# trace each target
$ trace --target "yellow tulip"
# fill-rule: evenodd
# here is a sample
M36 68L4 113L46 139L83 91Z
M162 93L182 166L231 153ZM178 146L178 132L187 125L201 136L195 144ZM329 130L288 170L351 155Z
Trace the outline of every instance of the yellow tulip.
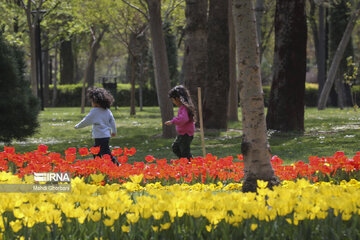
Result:
M130 176L131 181L136 184L138 184L142 181L143 177L143 174L139 174L141 175L134 175Z
M166 223L164 224L160 224L161 230L166 230L170 228L171 224L172 223Z
M122 225L121 228L123 232L130 232L130 226L128 226Z
M22 229L22 222L19 220L15 220L17 221L11 221L10 224L11 227L14 232L17 232Z

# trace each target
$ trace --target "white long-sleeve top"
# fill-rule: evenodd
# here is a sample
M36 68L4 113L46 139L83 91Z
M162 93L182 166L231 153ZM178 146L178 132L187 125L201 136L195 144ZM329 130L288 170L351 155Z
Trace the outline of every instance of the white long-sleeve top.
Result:
M115 121L115 120L112 113L109 109L104 109L99 107L95 107L93 108L92 108L88 115L83 118L78 124L76 124L75 128L82 128L91 125L93 126L93 129L92 134L93 138L104 138L111 137L111 134L114 133L116 134L117 132Z

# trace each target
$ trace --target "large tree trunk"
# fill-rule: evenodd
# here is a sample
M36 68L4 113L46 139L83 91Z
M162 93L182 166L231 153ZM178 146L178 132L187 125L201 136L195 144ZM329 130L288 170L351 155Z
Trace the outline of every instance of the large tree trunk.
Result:
M275 29L275 42L274 67L273 78L270 95L269 106L266 120L269 129L284 131L304 131L304 99L306 71L306 52L307 32L305 10L305 0L290 1L286 0L278 0L276 6Z
M158 100L160 108L162 121L162 136L165 138L172 138L176 136L176 132L174 126L165 126L165 121L171 120L174 116L172 103L168 97L168 93L170 89L170 80L169 75L168 62L166 52L166 47L162 29L161 10L161 2L158 0L147 0L149 10L150 20L149 19L152 43L152 48L153 60L155 76L155 83L157 92Z
M328 77L325 83L319 99L318 107L319 111L325 109L327 100L329 96L331 88L335 80L337 71L340 64L345 51L347 45L351 37L351 34L354 27L359 16L360 10L359 12L360 5L360 1L357 6L355 11L351 16L345 30L343 35L334 55L328 74L327 73Z
M232 14L232 1L234 0L229 0L229 80L230 78L229 95L228 117L228 121L238 121L238 87L236 75L236 49L235 36L233 19Z
M227 129L227 116L228 102L229 80L229 40L228 17L228 0L210 0L209 10L208 29L207 47L208 51L208 63L206 81L204 96L204 105L203 109L204 115L204 127L207 129Z
M268 148L267 132L265 119L263 93L261 82L260 64L259 49L257 43L255 19L255 15L252 0L233 0L233 12L235 28L238 61L239 67L239 73L240 101L242 112L243 140L241 148L244 158L244 171L245 173L243 185L243 192L251 191L256 192L258 179L270 182L267 187L271 187L278 184L279 182L274 173L271 163Z
M186 0L186 6L185 13L186 17L185 42L183 68L183 77L185 86L189 89L194 105L198 106L197 88L200 87L204 90L206 76L207 62L207 18L208 0Z
M75 83L74 77L75 75L74 57L72 45L72 40L65 40L61 42L60 49L60 83L63 84L71 84Z

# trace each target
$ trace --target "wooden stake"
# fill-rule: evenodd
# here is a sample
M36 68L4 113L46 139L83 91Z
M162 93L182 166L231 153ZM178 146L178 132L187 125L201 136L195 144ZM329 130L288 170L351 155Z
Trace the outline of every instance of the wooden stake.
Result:
M205 145L204 136L203 119L202 114L202 102L201 93L201 89L202 88L198 87L198 106L199 116L200 126L201 140L203 156L205 159L206 155Z

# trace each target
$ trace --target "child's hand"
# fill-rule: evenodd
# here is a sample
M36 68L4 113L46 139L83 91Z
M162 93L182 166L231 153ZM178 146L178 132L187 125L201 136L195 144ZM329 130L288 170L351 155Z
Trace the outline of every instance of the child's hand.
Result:
M117 135L115 133L111 133L111 136L114 137Z
M167 121L166 120L165 125L169 126L173 124L172 123L171 121Z

